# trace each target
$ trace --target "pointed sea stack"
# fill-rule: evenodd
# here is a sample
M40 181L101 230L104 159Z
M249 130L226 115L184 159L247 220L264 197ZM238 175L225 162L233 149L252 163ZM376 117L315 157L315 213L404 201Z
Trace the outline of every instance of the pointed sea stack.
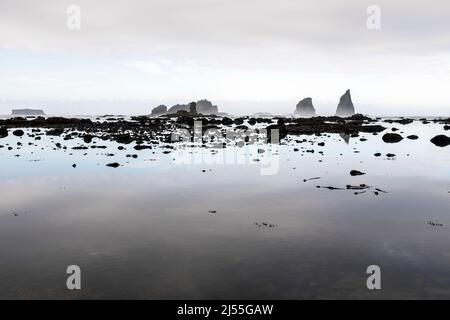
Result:
M354 115L355 113L354 105L353 105L351 97L350 90L347 90L345 94L340 98L340 101L337 108L336 115L336 116L343 117L348 117Z
M312 99L308 97L302 100L298 103L296 107L295 114L300 116L301 117L312 117L316 116L316 112L314 107L312 103Z

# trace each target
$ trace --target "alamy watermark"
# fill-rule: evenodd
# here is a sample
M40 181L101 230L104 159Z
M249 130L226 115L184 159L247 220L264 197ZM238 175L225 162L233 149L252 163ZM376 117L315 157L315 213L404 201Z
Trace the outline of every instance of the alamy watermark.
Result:
M66 281L66 285L69 290L81 290L81 269L79 266L75 265L71 265L67 267L66 272L66 273L70 275L67 279Z
M371 265L367 267L366 273L370 275L367 279L366 284L367 288L370 290L381 290L381 268L377 265Z
M66 10L67 18L66 22L66 26L69 30L73 31L74 30L80 30L81 28L81 8L77 5L70 5Z
M278 173L280 161L279 156L279 144L280 138L278 129L246 129L230 128L223 130L216 128L203 127L202 121L194 121L193 131L187 128L179 128L171 134L171 142L176 144L172 153L174 164L202 164L211 165L215 164L242 165L255 165L259 166L261 175L274 175ZM229 146L234 148L227 148Z
M366 25L369 30L380 30L382 21L381 18L381 9L379 6L375 5L371 5L366 9L366 13L369 15L366 21Z

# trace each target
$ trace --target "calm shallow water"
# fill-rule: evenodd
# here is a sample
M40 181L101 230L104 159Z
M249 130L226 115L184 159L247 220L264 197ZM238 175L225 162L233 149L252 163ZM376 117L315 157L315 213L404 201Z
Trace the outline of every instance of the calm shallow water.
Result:
M0 185L0 298L51 298L74 299L84 298L195 299L404 298L450 298L450 147L438 148L429 141L434 135L443 133L442 125L414 123L409 125L391 125L403 130L402 135L417 134L420 138L416 142L406 139L396 144L384 144L380 135L362 134L368 141L351 138L348 144L338 135L293 137L279 146L231 147L213 154L208 149L195 148L164 154L165 148L137 151L129 144L124 151L117 151L118 144L98 141L97 145L107 145L109 149L70 150L79 140L67 142L56 136L52 142L47 136L36 142L27 136L0 138ZM380 265L382 273L382 291L369 291L366 286L366 267L373 264ZM66 290L66 267L75 264L82 269L82 291ZM356 196L352 191L319 189L316 185L342 187L363 183L389 192L376 195L371 191ZM261 167L268 161L278 169L275 174L261 175ZM68 150L53 150L55 141L70 146ZM348 174L353 168L365 172L364 176L352 177ZM104 165L112 161L124 165L114 170ZM246 156L246 163L234 164L237 155ZM427 223L437 219L443 226L438 228ZM125 154L138 154L138 159L127 158ZM396 153L396 158L386 158L385 153ZM264 148L266 152L258 154L257 148ZM382 157L373 157L376 152L382 152ZM315 176L321 179L302 182ZM325 142L324 148L316 145L321 141ZM15 149L8 152L7 143ZM315 142L297 143L304 139ZM301 152L314 148L314 153ZM17 150L17 142L24 144ZM27 146L31 141L38 146Z

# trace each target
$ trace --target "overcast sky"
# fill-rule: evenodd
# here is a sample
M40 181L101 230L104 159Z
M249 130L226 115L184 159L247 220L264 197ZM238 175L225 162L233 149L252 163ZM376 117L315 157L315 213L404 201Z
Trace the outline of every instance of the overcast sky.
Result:
M153 106L160 103L169 105L207 98L220 105L220 110L236 114L269 111L275 113L291 113L300 99L311 96L319 114L334 114L339 97L350 88L358 111L375 115L450 115L450 0L339 0L235 0L38 0L0 0L0 114L9 114L12 107L43 107L48 113L73 114L100 113L148 113ZM75 17L66 11L73 4L81 9L80 30L67 28L68 18ZM381 9L381 29L368 29L367 22L374 12L367 10L373 4Z

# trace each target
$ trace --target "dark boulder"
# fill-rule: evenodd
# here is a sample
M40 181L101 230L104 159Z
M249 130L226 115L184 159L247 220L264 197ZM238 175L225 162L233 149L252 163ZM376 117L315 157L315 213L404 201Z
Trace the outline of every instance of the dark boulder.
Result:
M351 170L350 173L351 176L356 176L365 175L365 173L357 170Z
M252 126L256 124L256 119L255 118L251 118L248 120L248 124Z
M109 167L116 168L120 166L120 164L116 162L114 163L110 163L105 166Z
M450 137L449 137L445 135L438 135L431 139L431 142L435 145L441 147L445 147L449 145L450 145Z
M244 122L245 121L241 118L238 118L234 119L234 124L237 125L242 125Z
M152 146L146 145L138 145L134 146L134 149L140 151L138 150L152 149Z
M91 143L94 137L94 136L87 134L83 136L83 139L85 143Z
M0 127L0 138L4 138L8 136L8 130L6 128L2 127Z
M355 114L347 118L350 120L359 121L374 121L373 119L369 117L362 114Z
M387 152L386 157L391 158L395 157L396 155L392 153L388 153Z
M385 133L382 138L385 143L397 143L403 140L403 137L401 135L394 133Z
M63 134L64 130L61 128L54 128L56 129L52 129L46 132L46 135L51 136L61 136L59 135Z
M24 131L19 129L18 130L14 130L13 133L14 136L16 136L20 137L24 135Z
M224 117L222 120L222 125L229 126L231 126L234 122L233 120L227 117Z
M122 134L114 136L115 141L118 143L125 144L129 144L134 141L134 138L132 137L128 134Z

